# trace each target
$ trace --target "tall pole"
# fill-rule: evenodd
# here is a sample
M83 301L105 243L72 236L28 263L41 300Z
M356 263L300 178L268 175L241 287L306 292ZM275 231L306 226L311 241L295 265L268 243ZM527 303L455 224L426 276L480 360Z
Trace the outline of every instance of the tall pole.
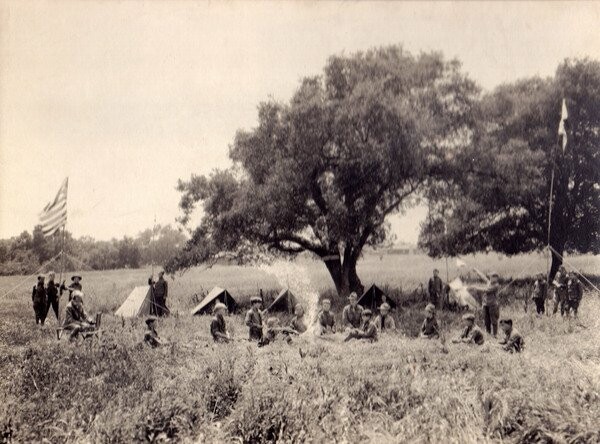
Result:
M547 273L548 279L550 274L551 263L552 253L550 249L551 229L552 214L553 200L553 191L555 172L555 167L556 163L554 159L553 159L551 176L551 180L549 198L548 222L547 235L547 243L549 256L548 254L547 259Z
M65 239L66 233L65 235L66 221L62 228L62 237L60 254L61 256L61 265L59 279L59 284L62 285L63 278L64 264L64 255Z

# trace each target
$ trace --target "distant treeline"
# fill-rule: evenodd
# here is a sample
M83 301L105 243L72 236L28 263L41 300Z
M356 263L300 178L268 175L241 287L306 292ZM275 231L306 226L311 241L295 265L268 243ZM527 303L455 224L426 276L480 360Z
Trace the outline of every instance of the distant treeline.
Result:
M158 264L163 264L175 254L184 244L187 238L184 234L169 225L163 226L159 225L153 229L148 229L139 233L136 237L125 236L120 239L112 239L108 241L101 241L85 236L75 239L69 231L65 231L64 252L65 250L64 263L65 270L76 270L89 269L98 270L128 268L136 268L153 263ZM60 253L63 240L62 230L49 237L44 237L40 226L36 226L32 233L25 231L15 237L0 240L0 275L17 275L34 273L40 266ZM50 269L59 270L60 262L56 261L43 271Z

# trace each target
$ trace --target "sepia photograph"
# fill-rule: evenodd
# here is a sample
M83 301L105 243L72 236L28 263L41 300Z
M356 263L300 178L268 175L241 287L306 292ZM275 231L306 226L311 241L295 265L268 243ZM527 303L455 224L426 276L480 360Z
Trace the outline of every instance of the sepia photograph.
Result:
M600 444L600 2L532 1L392 1L0 0L0 443L309 443Z

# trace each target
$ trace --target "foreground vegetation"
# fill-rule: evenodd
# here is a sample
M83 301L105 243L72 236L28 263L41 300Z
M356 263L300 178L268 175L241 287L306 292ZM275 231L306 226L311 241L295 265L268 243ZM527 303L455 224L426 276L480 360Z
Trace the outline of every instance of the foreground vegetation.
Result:
M451 344L449 339L459 333L458 313L442 313L441 320L445 334L441 341L416 340L423 303L406 301L398 316L401 331L374 344L341 342L341 334L327 340L311 337L297 337L291 345L281 341L261 349L245 341L246 330L239 315L227 318L237 342L215 346L209 338L207 317L190 317L185 311L195 302L190 290L209 290L217 276L238 295L255 293L257 284L268 290L281 284L256 269L231 267L203 272L196 270L173 283L171 304L176 314L159 322L159 333L171 344L155 351L140 344L144 329L143 319L123 320L110 315L134 284L140 284L148 270L83 275L89 290L89 309L106 311L101 338L75 344L54 337L55 319L51 315L44 329L34 327L27 289L0 303L0 372L5 376L0 383L0 435L4 441L28 442L121 442L141 441L248 442L596 442L600 441L600 348L600 295L587 290L582 303L579 322L550 317L539 318L523 309L518 293L526 293L525 286L511 291L512 298L505 298L501 314L511 316L526 339L526 350L520 355L504 354L490 337L482 348ZM415 258L373 258L365 259L363 271L402 276L418 264ZM14 284L14 278L0 280L0 291ZM595 268L595 258L578 258L579 266L589 259ZM303 264L314 281L311 264ZM487 263L505 274L511 274L492 263Z

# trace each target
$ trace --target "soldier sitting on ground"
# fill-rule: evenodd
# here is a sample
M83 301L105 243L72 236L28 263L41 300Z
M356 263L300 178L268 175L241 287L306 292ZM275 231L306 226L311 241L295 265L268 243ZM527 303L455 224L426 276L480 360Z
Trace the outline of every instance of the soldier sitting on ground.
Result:
M380 306L380 314L375 320L375 324L380 332L392 332L396 330L395 322L390 312L390 305L385 302Z
M72 299L67 305L65 312L65 316L62 329L71 331L70 340L74 340L78 337L79 333L82 333L95 330L94 321L86 315L83 305L83 292L77 290L73 290Z
M262 299L256 295L251 298L251 303L252 307L246 314L245 319L245 323L249 328L249 340L254 341L260 341L263 337L263 327L262 314L260 308L262 303Z
M464 343L480 345L484 344L484 337L482 332L479 328L475 323L475 315L469 313L462 316L464 328L459 338L452 340L453 343Z
M221 343L226 343L230 341L230 336L227 330L224 315L227 310L226 305L220 302L217 302L214 307L213 310L214 315L211 321L210 327L210 331L214 342Z
M431 339L439 338L439 325L436 317L435 308L433 304L429 303L425 308L425 312L426 316L420 330L420 338Z
M291 320L288 326L288 328L292 334L301 334L307 331L307 327L304 320L304 307L300 304L296 304L294 312L295 316Z
M344 308L342 314L342 326L344 329L348 328L352 329L353 328L355 329L361 327L361 316L363 309L360 305L357 304L357 300L358 298L356 292L351 292L348 297L349 303Z
M502 346L503 350L507 351L511 353L515 352L520 353L524 348L524 339L517 330L513 328L513 324L512 319L504 319L499 322L501 330L505 333L505 337L500 343Z
M568 301L567 316L571 310L575 316L576 318L578 314L578 309L583 293L583 289L582 285L575 272L570 272L567 284L567 299Z
M378 340L377 333L377 328L375 324L372 320L372 313L370 309L363 310L361 315L362 321L362 325L361 329L353 329L350 333L345 339L344 342L350 341L352 339L364 339L370 342L374 342Z
M160 338L157 332L156 328L157 318L154 316L149 316L146 320L147 330L144 336L144 342L153 348L156 348L164 344Z
M336 330L334 317L330 310L331 310L331 301L328 299L323 299L322 304L322 308L317 317L317 327L320 328L320 334L335 333Z

